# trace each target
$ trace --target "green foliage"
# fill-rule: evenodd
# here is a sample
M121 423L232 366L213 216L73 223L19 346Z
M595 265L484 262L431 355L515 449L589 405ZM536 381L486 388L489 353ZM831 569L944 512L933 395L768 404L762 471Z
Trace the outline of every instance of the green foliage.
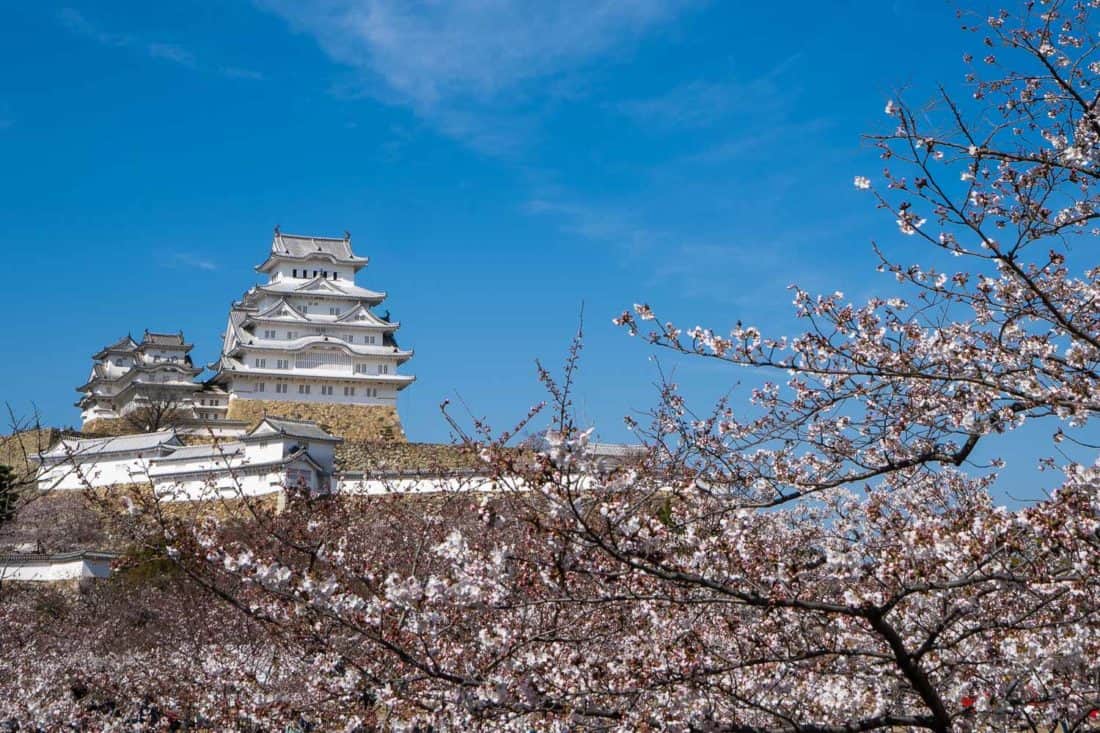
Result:
M664 502L657 510L657 517L665 526L671 528L673 525L673 509L671 497L666 496Z
M177 579L180 575L179 567L168 558L150 549L144 549L130 555L127 562L123 563L116 573L115 578L117 582L131 584L140 587L151 584L161 588Z

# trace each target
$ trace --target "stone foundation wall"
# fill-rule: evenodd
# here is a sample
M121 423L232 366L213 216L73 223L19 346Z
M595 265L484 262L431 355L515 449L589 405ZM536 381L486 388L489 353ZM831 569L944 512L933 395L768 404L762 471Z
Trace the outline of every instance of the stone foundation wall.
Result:
M86 436L93 437L112 437L140 432L125 420L120 418L97 418L89 421L82 426L81 433Z
M330 433L352 441L380 441L402 443L406 440L396 408L389 406L312 403L262 400L236 398L231 400L228 409L228 419L246 421L251 427L259 423L265 415L314 421Z
M22 478L36 471L37 465L28 460L32 455L46 450L54 445L61 436L61 431L53 428L43 428L22 431L9 435L0 436L0 465L6 465L11 467L18 478Z
M455 470L485 470L485 465L475 450L461 445L416 443L387 443L347 440L335 450L336 470L344 472L361 472L370 474L392 472L419 472L429 475L443 474Z

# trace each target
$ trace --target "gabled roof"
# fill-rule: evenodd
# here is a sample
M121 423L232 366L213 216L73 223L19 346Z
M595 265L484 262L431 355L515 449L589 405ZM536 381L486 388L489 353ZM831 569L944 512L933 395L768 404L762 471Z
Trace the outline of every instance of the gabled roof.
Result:
M292 260L299 261L320 259L337 264L351 265L357 270L365 266L369 260L354 254L351 248L350 234L345 233L344 237L340 238L303 235L284 234L276 227L273 237L270 254L266 261L255 268L260 271L265 271L279 260Z
M133 434L99 438L72 438L64 439L48 450L38 455L39 459L65 459L71 456L78 459L93 458L106 454L130 452L143 452L182 444L173 428L151 433Z
M277 230L273 236L272 249L272 254L287 254L294 257L303 257L318 253L329 254L340 259L351 259L360 260L365 258L356 257L350 247L350 233L341 238L306 235L287 234Z
M185 362L174 362L164 361L156 363L140 363L129 366L121 373L112 377L109 370L97 363L93 368L93 372L88 381L75 389L79 392L86 392L96 385L102 383L122 384L123 382L130 383L137 381L136 376L142 374L174 371L187 377L176 382L153 382L147 381L139 383L150 387L157 386L171 386L180 382L187 382L202 372L202 368L194 367L189 360Z
M329 434L313 421L271 417L264 417L264 419L244 437L244 440L266 438L273 435L280 435L307 440L334 442L342 442L342 438Z
M156 463L201 459L206 458L228 458L236 456L242 453L244 449L244 444L238 441L220 442L187 446L176 448L166 456L160 456L153 460Z
M254 292L262 292L283 295L287 294L349 297L378 302L383 301L387 295L383 292L373 291L343 280L335 281L327 280L320 276L303 282L293 281L279 281L255 286L254 289L245 294L245 302Z
M412 350L403 351L390 344L367 344L349 343L338 335L320 334L307 334L291 340L277 339L266 339L248 334L232 346L224 355L229 356L238 356L258 352L284 354L294 354L317 349L329 351L339 351L352 356L372 356L397 359L398 365L415 356Z
M400 323L388 321L381 318L372 312L366 307L360 304L335 319L334 323L341 323L354 321L357 314L362 313L367 316L367 321L372 325L380 326L390 330L396 330L400 327Z
M110 353L125 353L134 351L139 345L129 334L110 345L104 347L101 351L93 355L93 359L104 359Z
M256 319L263 318L270 319L274 318L285 319L289 318L296 321L309 322L308 318L292 305L284 298L279 299L276 303L264 311L251 314L250 317Z
M141 345L172 346L189 346L185 343L182 331L172 334L150 332L147 328L144 332Z

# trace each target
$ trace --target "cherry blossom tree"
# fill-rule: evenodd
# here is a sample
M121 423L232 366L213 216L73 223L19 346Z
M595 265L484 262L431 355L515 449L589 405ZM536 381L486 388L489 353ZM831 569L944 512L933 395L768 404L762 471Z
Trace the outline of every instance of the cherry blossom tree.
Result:
M931 109L888 101L889 132L871 138L887 165L880 176L856 178L933 264L902 264L877 245L879 269L893 276L892 293L858 304L794 289L794 308L808 328L796 338L770 338L744 323L722 330L663 323L648 304L623 313L615 322L663 349L774 375L739 406L729 398L700 413L667 381L648 425L633 424L649 450L634 464L609 469L595 460L570 414L577 346L559 383L543 371L554 413L550 447L540 452L508 450L508 439L477 423L466 441L480 448L495 492L449 495L437 503L300 501L265 531L227 537L220 526L172 533L196 573L284 633L304 635L355 670L372 714L448 727L850 731L889 728L960 730L1089 726L1100 706L1097 674L1100 468L1051 457L1047 499L1013 512L998 506L990 493L1002 463L975 464L975 449L1023 426L1048 424L1055 455L1064 441L1082 441L1099 406L1100 276L1093 247L1098 143L1096 17L1092 2L1026 4L973 26L990 53L970 76L973 98L958 101L945 92ZM402 514L380 531L377 517Z
M741 403L730 397L696 410L669 379L648 419L631 422L646 450L619 466L600 461L570 408L581 344L576 342L560 378L540 371L551 398L507 433L452 423L483 462L475 475L447 476L453 489L428 496L346 497L290 493L282 512L245 502L240 514L172 510L148 497L130 500L132 542L172 560L174 568L248 628L298 660L296 687L278 693L280 720L333 728L764 731L969 730L1082 730L1095 725L1100 703L1100 466L1065 449L1088 453L1100 396L1100 274L1094 242L1100 135L1096 4L1082 1L1034 3L968 25L986 49L969 78L973 96L918 108L899 98L885 105L890 130L872 138L885 163L883 172L854 179L895 222L903 248L875 245L889 293L860 304L794 289L794 308L806 329L794 338L767 337L751 326L681 328L640 303L615 322L661 349L760 373L765 380ZM1005 435L1021 429L1050 438L1043 499L1010 511L993 498L1001 461L976 462L976 454L995 455ZM509 441L549 414L546 446L514 448ZM926 264L902 264L914 251Z

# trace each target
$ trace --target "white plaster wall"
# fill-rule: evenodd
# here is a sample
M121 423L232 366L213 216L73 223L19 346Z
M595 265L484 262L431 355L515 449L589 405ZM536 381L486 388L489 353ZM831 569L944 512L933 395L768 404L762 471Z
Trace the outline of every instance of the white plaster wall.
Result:
M328 271L330 279L335 271L338 275L338 279L342 281L352 281L353 273L350 267L334 265L326 261L311 262L307 261L304 263L282 264L272 271L273 276L278 276L288 279L295 279L294 271L297 271L296 279L303 280L312 279L314 270L321 272Z
M110 575L110 564L108 560L94 560L83 558L59 563L42 562L38 563L0 565L0 579L10 581L53 582L89 577L104 578Z
M80 490L88 487L97 488L120 484L141 483L148 481L147 471L148 459L142 457L124 456L119 458L114 457L97 460L92 457L74 456L72 461L68 460L41 468L38 475L39 486L40 490Z
M308 447L308 452L311 458L319 464L327 472L331 473L334 469L335 455L335 444L328 442L318 442L309 442Z
M251 440L247 442L245 451L248 462L253 463L276 461L284 457L286 446L284 439L276 434L269 436L257 441Z
M154 348L147 347L144 349L145 359L145 363L162 363L164 362L182 364L184 363L184 352L181 350L173 350L161 348ZM154 357L158 357L160 361L154 361ZM174 357L175 362L171 361Z
M192 471L202 471L217 470L238 467L242 462L242 455L230 451L241 448L240 444L234 443L232 448L228 447L219 450L226 451L207 455L199 456L186 460L171 460L171 455L164 457L170 460L155 461L151 467L150 474L154 480L159 475L169 471L173 473Z
M241 496L260 496L276 492L283 488L285 481L284 475L281 471L264 474L252 474L232 476L228 475L201 477L176 478L170 475L154 478L154 490L159 498L169 501L194 501L221 498L235 498Z
M310 465L303 461L296 461L288 466L287 472L281 469L261 474L240 474L236 476L224 475L201 477L175 478L169 475L154 477L154 489L157 495L166 501L191 501L227 498L262 496L280 491L288 485L288 476L302 476L308 489L318 489L321 479Z
M378 397L367 396L368 386L375 387L365 380L361 381L333 382L333 395L321 394L321 385L330 383L303 375L293 377L288 375L280 378L264 376L235 378L232 387L235 399L240 397L277 401L341 404L384 405L395 405L397 400L397 392L395 387L387 385L377 385ZM286 394L275 392L275 383L283 380L288 386ZM305 383L311 386L310 394L299 394L297 385ZM342 391L344 386L356 387L356 394L345 396ZM256 391L255 384L262 381L266 386L263 392Z
M343 478L336 481L336 493L357 495L382 495L398 493L426 494L448 492L469 491L486 492L499 490L497 483L486 476L470 476L454 478L378 478L354 479Z

